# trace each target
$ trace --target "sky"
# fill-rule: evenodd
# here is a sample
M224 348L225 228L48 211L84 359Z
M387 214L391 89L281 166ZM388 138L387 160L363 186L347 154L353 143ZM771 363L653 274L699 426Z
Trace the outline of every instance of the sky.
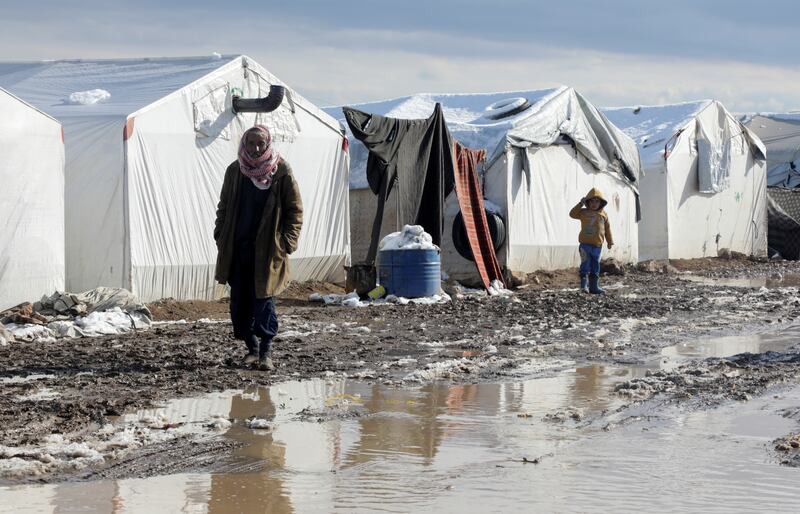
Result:
M213 53L249 55L313 102L323 106L365 102L419 93L481 92L538 89L560 85L573 86L598 106L650 105L713 98L737 112L800 110L800 45L796 33L800 3L795 0L673 0L667 3L650 0L579 0L542 2L537 0L452 1L444 0L271 1L139 0L135 2L39 0L0 0L0 60L182 56L209 55Z

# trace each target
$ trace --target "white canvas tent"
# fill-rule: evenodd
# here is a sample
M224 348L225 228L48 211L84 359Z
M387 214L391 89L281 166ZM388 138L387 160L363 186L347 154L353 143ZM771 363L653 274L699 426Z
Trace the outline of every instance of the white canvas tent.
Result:
M235 94L247 98L266 97L270 85L283 83L248 56L217 56L199 58L0 63L0 84L61 121L65 131L66 155L66 287L74 292L102 285L128 288L145 301L169 296L180 299L210 299L224 292L212 280L216 250L212 236L217 203L225 168L235 159L238 142L243 132L257 121L272 128L278 150L292 166L302 194L306 214L298 251L292 255L292 279L342 280L342 268L350 254L347 206L348 159L338 123L294 91L276 111L266 114L232 114L231 97Z
M540 269L559 269L577 266L579 262L577 238L581 224L568 216L569 209L592 187L600 187L609 202L607 207L617 245L604 255L626 263L636 262L638 248L636 222L636 178L639 172L639 158L634 142L612 125L583 97L571 87L560 87L555 89L501 93L433 95L423 94L379 102L351 105L365 112L406 119L428 118L437 102L441 103L450 132L454 138L470 148L487 150L488 156L483 169L484 195L500 212L506 226L506 242L498 251L500 266L515 272L529 272ZM351 136L351 206L353 253L354 262L366 253L371 223L375 213L375 197L367 187L365 172L367 150ZM474 264L457 254L452 237L453 222L460 209L454 193L447 198L442 253L443 267L452 278L471 281L477 276ZM399 229L391 216L391 205L387 205L383 233ZM328 112L342 119L341 108L327 108Z
M35 300L56 290L63 290L65 281L64 244L64 150L61 126L57 121L4 90L0 88L0 224L2 228L0 240L0 311L25 301Z
M765 164L765 150L760 140L737 120L718 101L706 100L672 105L614 108L603 111L610 121L630 135L639 145L643 167L643 176L640 182L642 220L639 225L639 254L641 260L715 256L724 248L750 255L766 255L767 239Z
M747 116L744 121L745 125L760 138L767 150L767 186L787 187L791 188L800 187L800 113L765 113Z

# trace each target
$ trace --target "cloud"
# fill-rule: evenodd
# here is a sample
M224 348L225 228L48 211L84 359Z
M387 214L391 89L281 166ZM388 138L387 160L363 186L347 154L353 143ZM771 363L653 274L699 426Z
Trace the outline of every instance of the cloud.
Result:
M265 9L262 2L248 1L223 5L200 0L156 5L153 0L142 0L134 6L99 3L77 12L66 4L30 0L38 8L6 8L0 39L0 59L209 55L213 52L247 53L313 101L325 105L367 101L422 92L466 92L545 88L563 83L577 88L598 105L650 104L716 97L734 110L786 110L800 108L800 93L795 91L800 55L775 41L789 41L794 28L781 14L788 4L772 1L759 17L732 2L676 0L668 4L621 0L600 3L578 0L566 3L526 3L502 0L487 8L476 0L435 2L414 0L401 4L377 4L363 0L341 3L306 1Z
M285 70L284 79L298 86L311 100L334 105L383 99L422 92L479 92L545 88L563 84L575 87L595 104L604 106L670 103L708 98L718 99L735 111L769 110L774 111L800 108L800 93L794 85L800 78L800 71L777 66L722 60L674 58L658 58L588 50L567 50L544 47L529 47L527 55L505 55L500 48L495 56L464 57L440 56L397 50L349 50L344 52L328 47L299 48L290 55L251 55L266 65Z

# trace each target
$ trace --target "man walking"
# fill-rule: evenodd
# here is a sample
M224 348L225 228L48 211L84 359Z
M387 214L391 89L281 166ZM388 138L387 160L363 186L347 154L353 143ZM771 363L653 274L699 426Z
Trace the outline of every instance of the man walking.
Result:
M246 365L256 364L259 369L269 371L275 370L271 355L272 340L279 329L273 297L284 290L289 280L289 268L288 255L296 250L302 225L303 211L299 189L290 167L273 146L270 131L262 125L257 125L245 132L240 143L238 157L226 170L216 216L214 235L218 250L215 277L219 282L230 286L230 306L234 337L245 342L248 352L244 361Z

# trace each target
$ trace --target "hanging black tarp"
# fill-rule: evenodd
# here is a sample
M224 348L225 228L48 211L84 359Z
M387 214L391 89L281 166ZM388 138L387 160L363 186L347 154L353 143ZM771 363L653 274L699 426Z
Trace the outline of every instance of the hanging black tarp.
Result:
M364 263L371 264L375 261L386 200L392 193L399 196L398 207L398 220L401 225L410 224L421 225L432 237L434 244L441 245L444 215L444 199L454 188L454 160L451 139L440 104L436 104L433 114L427 119L412 120L391 118L367 113L347 107L343 108L347 122L353 135L365 145L369 151L366 174L370 188L378 197L378 209L373 226L370 247Z

